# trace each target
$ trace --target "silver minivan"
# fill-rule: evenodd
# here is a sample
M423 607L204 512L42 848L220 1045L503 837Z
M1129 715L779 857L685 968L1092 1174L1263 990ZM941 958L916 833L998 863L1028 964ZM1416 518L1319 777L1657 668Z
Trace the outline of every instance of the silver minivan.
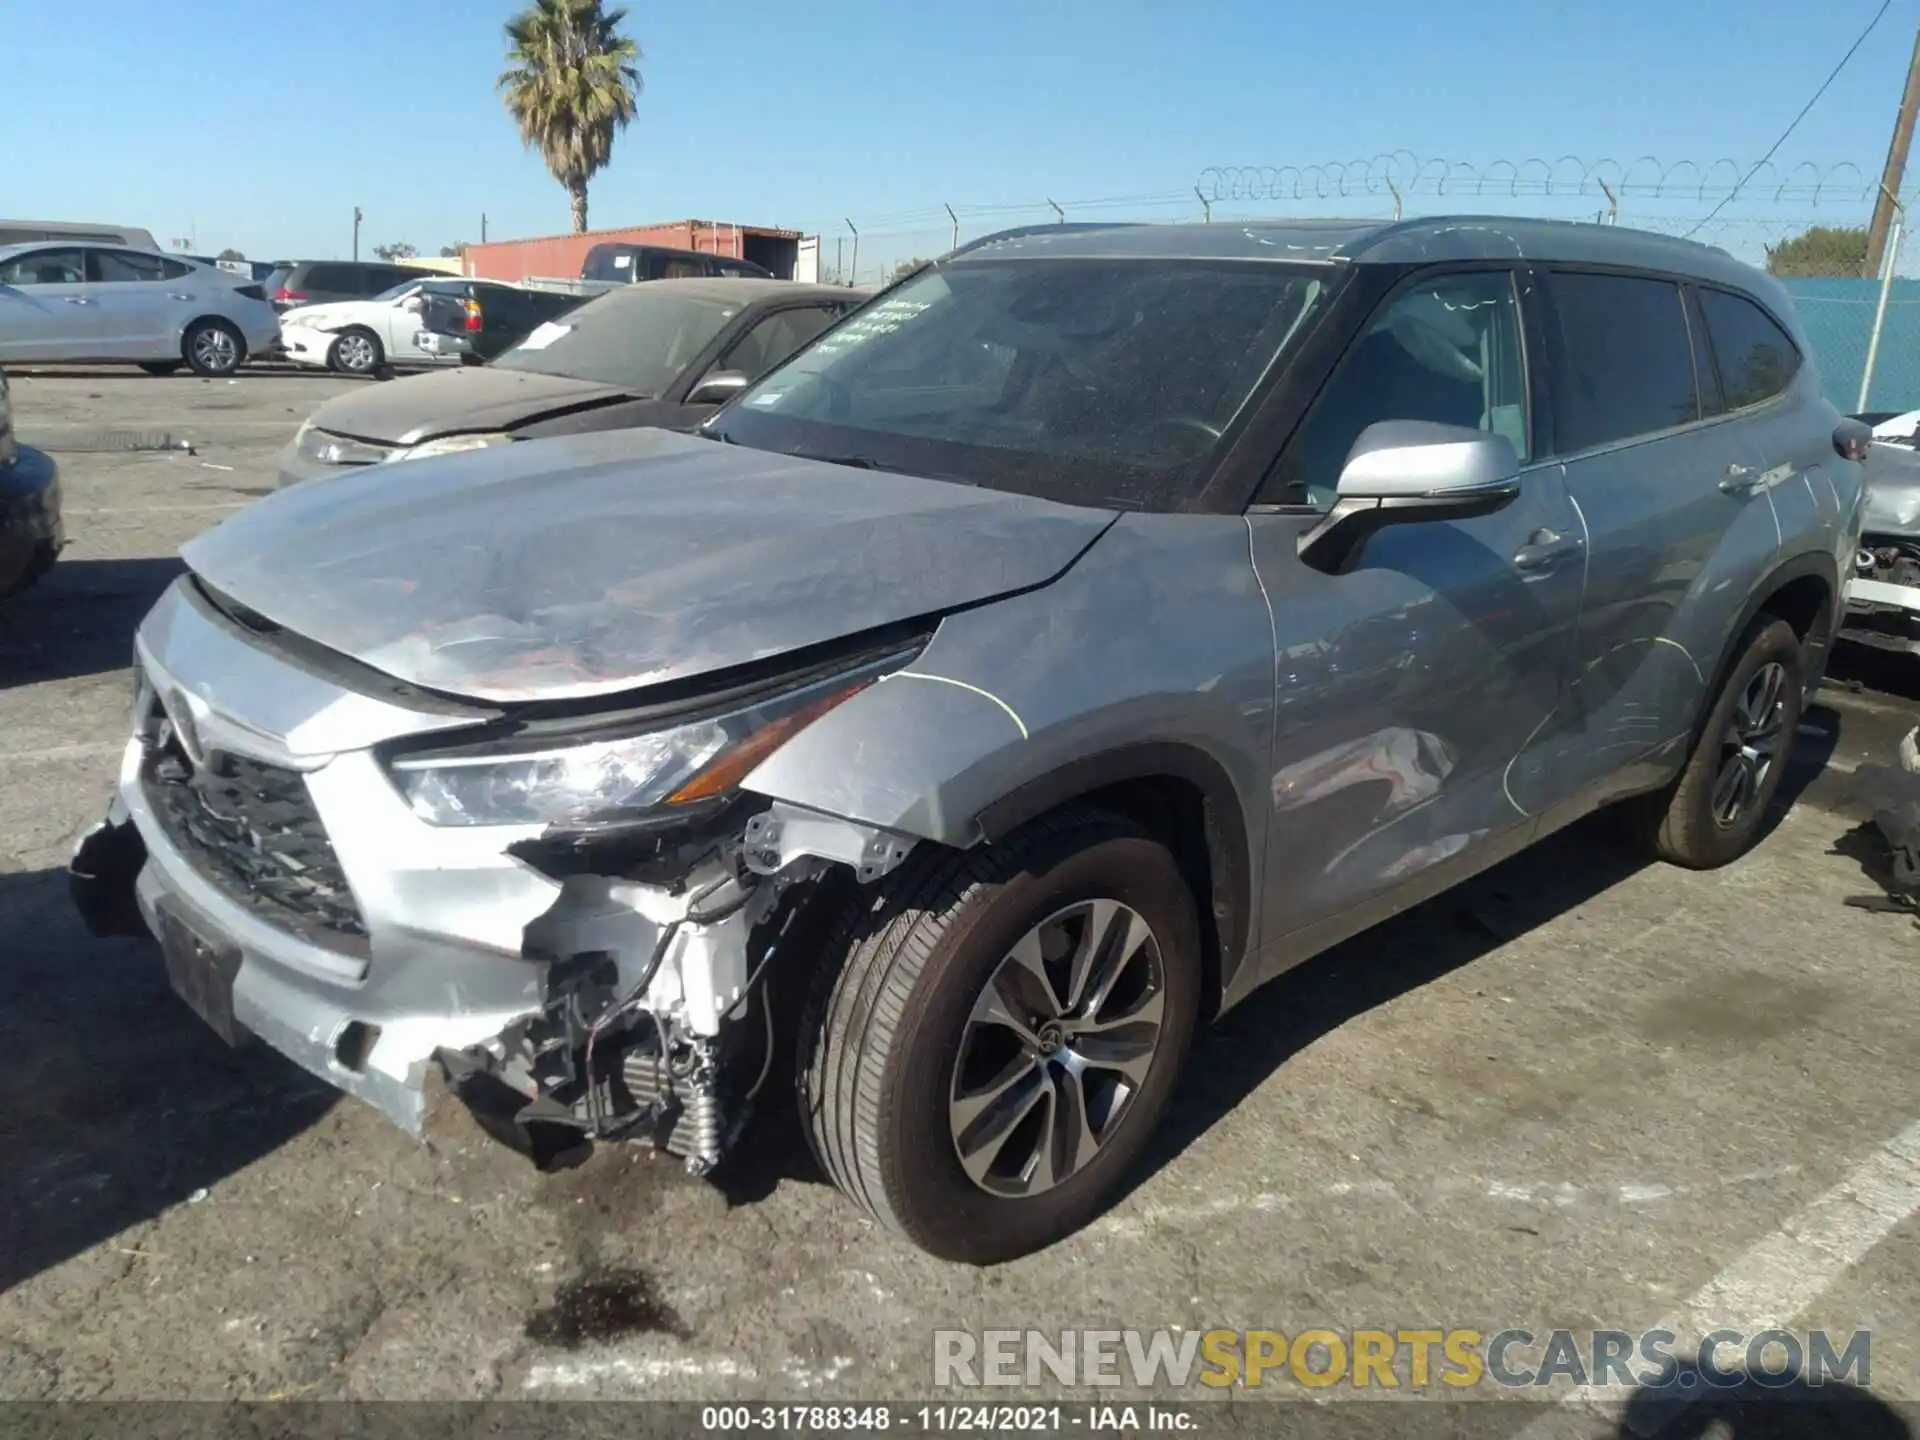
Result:
M1653 854L1691 868L1733 862L1761 835L1805 697L1821 676L1861 521L1865 430L1828 404L1787 297L1771 279L1717 250L1619 227L1474 218L1020 230L960 250L878 295L686 436L649 429L514 442L411 463L405 486L366 472L279 492L188 544L187 568L139 628L137 721L108 819L75 854L75 895L96 930L154 933L176 989L224 1036L265 1042L414 1131L444 1087L496 1134L551 1166L602 1140L648 1139L702 1172L725 1162L754 1106L790 1093L824 1170L877 1221L937 1255L985 1264L1043 1247L1099 1213L1136 1162L1176 1083L1195 1028L1296 963L1607 805Z

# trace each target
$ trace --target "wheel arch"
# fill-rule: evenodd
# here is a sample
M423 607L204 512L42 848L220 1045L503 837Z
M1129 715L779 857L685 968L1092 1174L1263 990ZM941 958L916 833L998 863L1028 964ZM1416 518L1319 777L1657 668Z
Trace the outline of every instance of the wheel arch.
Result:
M1195 895L1202 933L1202 1016L1217 1014L1223 995L1246 957L1251 926L1253 857L1246 817L1230 777L1218 760L1194 745L1168 741L1139 743L1083 756L1020 785L983 808L975 819L980 836L990 845L1019 826L1070 804L1097 805L1122 813L1167 843Z
M1815 551L1800 554L1778 564L1754 589L1736 624L1729 629L1716 663L1711 686L1704 692L1697 725L1703 723L1738 657L1741 639L1760 616L1767 615L1787 621L1802 641L1805 663L1802 676L1809 695L1821 679L1837 626L1841 594L1837 561L1831 553Z
M176 350L183 362L187 359L187 340L194 330L204 324L218 324L230 332L235 338L238 345L241 364L249 357L250 350L243 327L230 318L215 312L205 312L195 316L180 326L177 336Z

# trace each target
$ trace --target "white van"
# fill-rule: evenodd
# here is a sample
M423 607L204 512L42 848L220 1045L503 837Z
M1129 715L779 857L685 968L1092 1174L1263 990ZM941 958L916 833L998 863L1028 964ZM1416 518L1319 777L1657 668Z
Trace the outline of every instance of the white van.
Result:
M161 248L149 231L140 228L100 224L22 220L0 220L0 246L51 240L93 241L121 245L132 248L158 252Z

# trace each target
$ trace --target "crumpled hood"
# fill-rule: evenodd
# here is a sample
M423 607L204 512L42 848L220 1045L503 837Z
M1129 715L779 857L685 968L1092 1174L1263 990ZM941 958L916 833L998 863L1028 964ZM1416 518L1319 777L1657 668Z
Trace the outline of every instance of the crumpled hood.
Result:
M280 314L278 318L282 325L297 325L323 329L359 318L366 301L344 301L298 306Z
M586 698L702 674L1037 585L1058 575L1113 522L1115 512L1057 504L970 486L839 466L655 430L630 430L546 439L409 462L404 486L372 467L267 496L183 547L185 562L208 586L284 628L418 687L494 702Z
M1867 491L1862 530L1866 533L1920 539L1920 454L1909 444L1878 441L1871 445L1862 469Z
M590 381L482 366L467 366L353 389L323 404L311 418L318 429L375 442L412 445L444 434L508 429L555 412L608 404L628 397L628 391Z

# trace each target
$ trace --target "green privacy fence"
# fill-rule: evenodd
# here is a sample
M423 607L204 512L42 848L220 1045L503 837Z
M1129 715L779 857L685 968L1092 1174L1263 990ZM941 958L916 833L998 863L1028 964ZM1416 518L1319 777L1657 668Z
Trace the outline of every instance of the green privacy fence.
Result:
M1878 281L1820 278L1782 280L1793 300L1812 347L1827 396L1843 411L1855 410L1868 351L1880 288ZM1902 279L1892 283L1867 409L1886 411L1920 410L1920 280Z

